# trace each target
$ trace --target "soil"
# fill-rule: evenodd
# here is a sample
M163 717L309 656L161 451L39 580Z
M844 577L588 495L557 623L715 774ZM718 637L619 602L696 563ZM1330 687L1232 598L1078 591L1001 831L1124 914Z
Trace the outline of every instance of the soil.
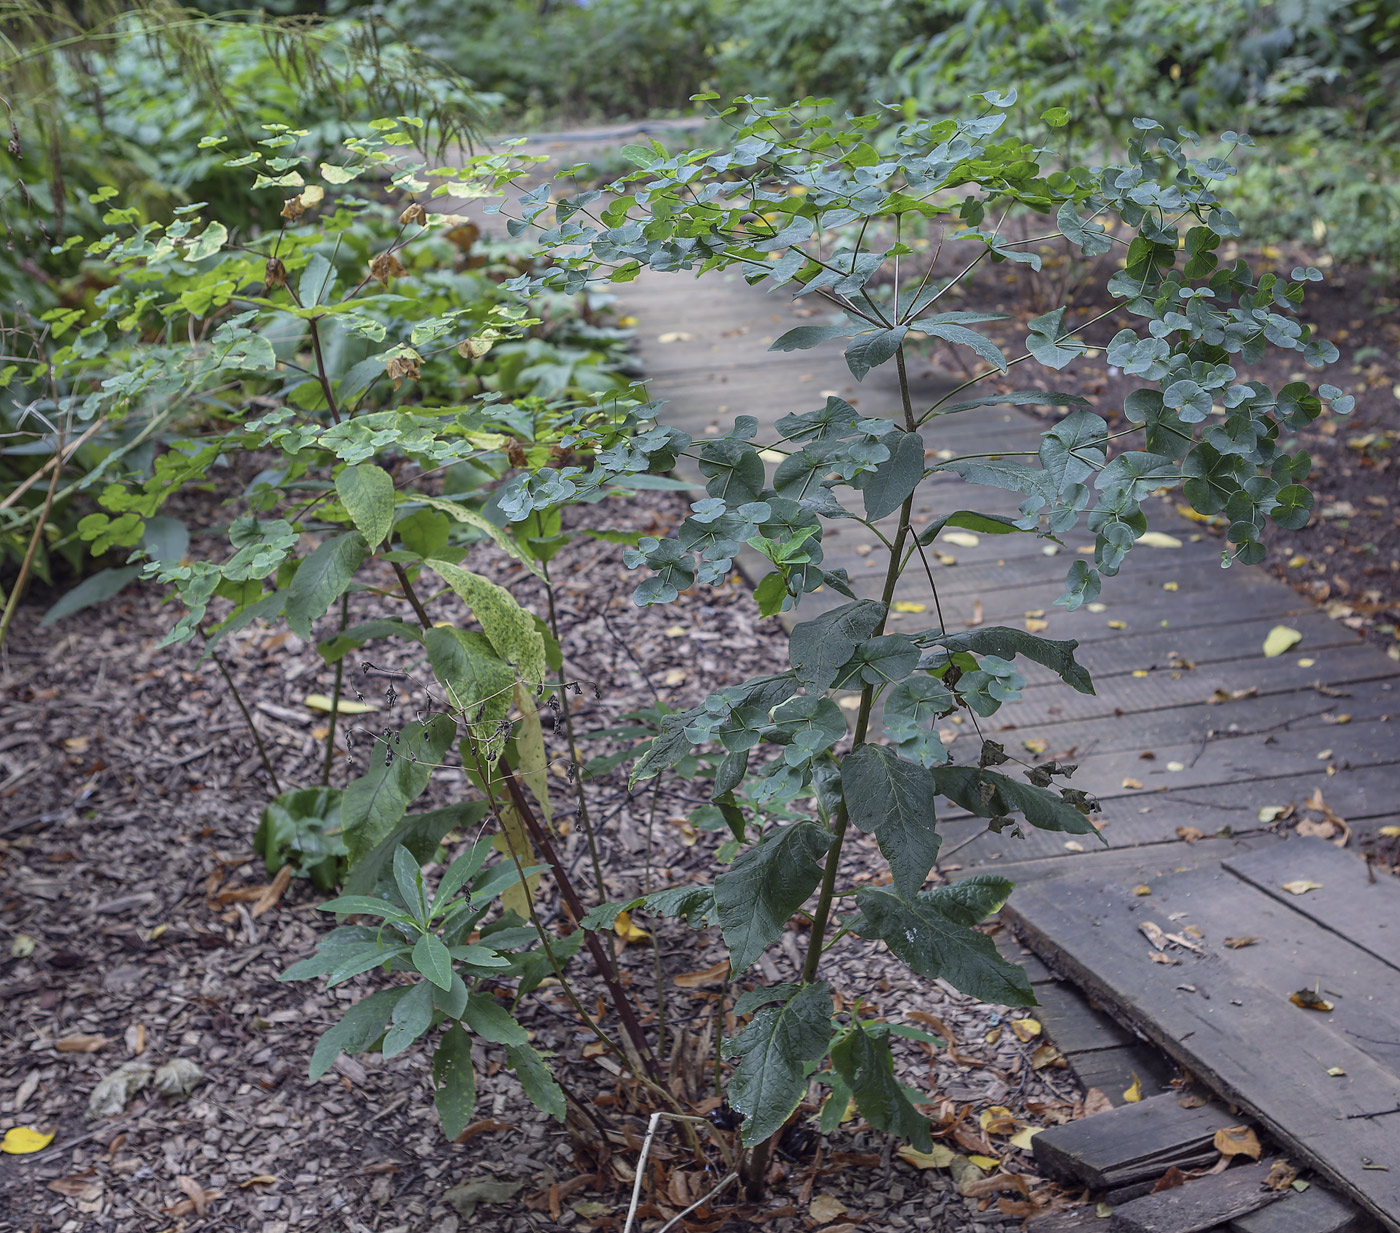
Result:
M0 992L7 1011L0 1061L0 1124L56 1132L51 1147L0 1164L0 1229L61 1233L215 1229L271 1233L329 1229L449 1233L474 1223L491 1230L621 1229L649 1108L613 1060L597 1051L557 988L526 1001L519 1013L578 1104L562 1126L529 1106L493 1046L480 1052L478 1119L457 1145L445 1141L432 1110L428 1053L343 1055L317 1084L305 1079L313 1044L344 1007L387 978L365 975L327 994L317 983L279 984L278 973L309 952L326 925L310 882L294 880L282 895L250 848L256 822L273 789L218 668L191 646L156 647L174 616L153 590L138 587L46 630L37 626L45 602L27 604L6 648L0 699L0 896L5 923ZM899 1041L900 1078L928 1093L940 1147L987 1158L988 1187L967 1199L947 1169L918 1168L895 1153L893 1141L853 1120L821 1144L800 1129L786 1137L767 1204L731 1207L732 1196L700 1208L684 1229L808 1229L818 1214L829 1229L1008 1230L1063 1200L1009 1136L1084 1113L1084 1097L1054 1050L1012 1008L985 1006L911 975L878 946L852 940L833 952L826 973L841 997L940 1035L946 1048ZM579 729L594 732L655 701L688 706L715 688L786 665L786 640L774 622L760 623L743 586L689 595L666 609L635 609L617 546L580 536L555 562L567 656L584 689L577 703ZM656 970L664 971L667 1077L678 1100L701 1115L717 1108L712 1070L723 953L716 936L644 919L656 939L622 947L622 969L657 1031ZM718 836L693 830L685 816L708 797L704 785L669 778L633 797L619 773L598 781L589 808L600 823L609 898L629 897L650 885L710 879ZM303 705L307 694L331 692L333 675L311 645L284 631L249 628L219 648L285 788L320 783L326 718ZM715 1186L734 1135L708 1130L697 1155L663 1127L637 1227L653 1230ZM178 1057L198 1063L205 1078L185 1100L139 1091L118 1117L85 1119L94 1085L127 1061L158 1066ZM605 506L608 526L662 533L686 512L674 493ZM376 728L408 722L421 697L388 698L384 680L347 672L347 689L378 705ZM553 784L565 859L586 872L588 859L563 778ZM792 933L758 965L766 982L792 978L801 953ZM537 585L511 565L488 570L530 604L542 603ZM476 1201L463 1182L519 1183L510 1201ZM445 804L465 786L459 774L436 773L427 805ZM357 593L350 620L389 613L392 602ZM591 1009L597 992L587 962L575 961L576 982ZM331 781L342 785L354 772L340 742ZM410 657L385 652L379 665L414 669ZM586 757L619 748L598 738L585 743Z
M1362 269L1331 269L1326 260L1302 250L1285 253L1272 250L1249 255L1256 269L1275 269L1282 279L1299 264L1325 266L1325 281L1309 284L1300 318L1340 349L1340 360L1325 370L1309 369L1296 352L1271 351L1261 365L1237 367L1240 380L1259 379L1276 389L1290 381L1330 382L1357 399L1349 416L1324 415L1297 435L1297 443L1313 457L1308 484L1317 499L1311 522L1301 530L1289 531L1270 523L1265 535L1267 568L1345 624L1359 630L1400 660L1400 286ZM1097 316L1115 303L1102 289L1116 268L1108 255L1090 267L1047 245L1040 251L1061 297L1041 303L1021 266L984 267L949 299L976 309L1009 313L1011 320L986 327L1010 357L1024 351L1025 321L1065 303L1072 305L1065 323ZM1058 373L1042 369L1030 383L1087 397L1115 431L1128 425L1121 412L1125 395L1144 384L1091 356L1075 360ZM1084 341L1102 347L1126 323L1121 314L1085 329ZM941 364L963 365L967 355L945 345L937 355ZM1222 519L1202 521L1202 532L1225 543ZM1051 420L1064 412L1027 406L1027 411ZM1222 248L1221 261L1234 261L1235 253ZM1016 377L1015 388L1026 388L1025 375ZM1128 436L1122 447L1136 448Z

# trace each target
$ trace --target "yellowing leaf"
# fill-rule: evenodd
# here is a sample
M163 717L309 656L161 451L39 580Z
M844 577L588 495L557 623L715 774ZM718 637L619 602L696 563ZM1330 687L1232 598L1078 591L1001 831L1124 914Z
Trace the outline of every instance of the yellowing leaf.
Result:
M1263 643L1263 654L1267 657L1276 657L1282 655L1301 641L1302 635L1300 631L1283 625L1277 625L1270 630Z
M1262 1149L1258 1139L1253 1130L1246 1126L1226 1127L1216 1131L1213 1142L1216 1150L1227 1156L1243 1155L1255 1160L1259 1158Z
M0 1143L0 1152L19 1155L30 1154L40 1151L49 1145L55 1137L55 1132L44 1133L28 1127L13 1127L6 1131Z
M1347 1074L1343 1068L1334 1066L1326 1069L1326 1074L1331 1077L1343 1077Z
M1035 618L1029 617L1025 619L1024 626L1027 632L1036 633L1044 632L1048 627L1048 621Z
M1316 660L1309 657L1304 657L1297 660L1297 664L1299 667L1308 668L1316 665Z
M1175 592L1179 590L1179 583L1175 581L1170 581L1163 583L1163 589L1170 592Z
M812 1199L808 1209L810 1216L820 1224L830 1223L847 1212L847 1208L840 1200L829 1194L819 1194Z
M1140 1102L1143 1098L1142 1087L1140 1078L1134 1073L1132 1085L1122 1093L1124 1101L1131 1103L1135 1103Z
M1037 756L1044 753L1048 747L1048 742L1041 738L1028 738L1022 742L1025 749L1032 754Z
M1126 777L1120 782L1123 789L1142 789L1144 785L1140 780L1132 777Z
M1146 884L1138 884L1132 888L1132 893L1136 896L1148 896L1152 894L1151 887Z
M629 911L624 910L618 914L613 926L615 934L627 943L636 943L648 940L651 935L632 922Z
M957 1154L942 1144L934 1143L930 1152L921 1152L907 1145L898 1149L897 1155L908 1163L920 1170L948 1168Z
M1292 993L1289 997L1289 1001L1298 1007L1326 1013L1334 1010L1334 1004L1312 990L1304 989Z
M304 699L304 705L313 710L326 713L334 712L344 715L357 715L376 711L380 708L376 704L358 702L341 697L338 704L328 695L316 693L307 695Z
M1257 820L1262 823L1271 823L1286 811L1286 807L1282 806L1267 806L1261 808L1257 814Z
M1150 547L1163 548L1178 548L1182 546L1182 541L1175 537L1161 532L1149 531L1140 536L1137 542Z
M320 204L325 195L324 187L317 185L310 185L305 187L299 196L299 201L303 208L308 209Z
M940 538L946 542L959 547L970 548L978 546L981 539L975 534L963 531L945 531Z
M1388 825L1379 828L1378 833L1381 837L1390 838L1400 838L1400 826L1392 825Z
M694 336L689 333L681 331L674 331L661 334L657 336L657 342L664 344L692 341Z
M996 1168L1000 1162L997 1158L984 1155L970 1155L966 1158L980 1168L986 1170L990 1170Z
M1028 1041L1042 1032L1042 1024L1034 1018L1011 1019L1012 1030L1021 1041Z
M1112 1216L1114 1210L1112 1205L1106 1202L1099 1202L1096 1207L1095 1213L1097 1218L1108 1218Z
M925 612L927 609L927 604L908 601L896 601L893 606L895 612L916 614Z
M1115 619L1108 621L1108 627L1112 629L1119 630L1126 629L1128 624L1124 621Z
M1035 1135L1041 1132L1044 1127L1031 1127L1027 1126L1020 1130L1007 1141L1011 1146L1019 1149L1028 1151L1032 1149L1032 1141Z
M1298 879L1281 884L1282 888L1295 895L1302 895L1312 890L1321 888L1322 884L1304 879Z

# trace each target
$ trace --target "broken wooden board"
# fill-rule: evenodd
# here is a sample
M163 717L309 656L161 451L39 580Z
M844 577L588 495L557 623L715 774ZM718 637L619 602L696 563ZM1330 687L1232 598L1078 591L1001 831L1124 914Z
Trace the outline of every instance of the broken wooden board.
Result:
M1395 969L1400 970L1400 879L1373 872L1364 860L1321 839L1305 837L1230 856L1223 862L1224 868L1248 884L1277 899ZM1307 881L1318 884L1300 896L1285 889L1288 884Z
M1105 893L1103 885L1068 875L1018 889L1003 911L1034 949L1127 1023L1150 1038L1228 1102L1246 1110L1294 1154L1296 1163L1308 1162L1391 1230L1400 1230L1400 1136L1376 1112L1400 1107L1400 1074L1377 1061L1327 1022L1328 1016L1297 1008L1286 1000L1292 990L1259 983L1230 964L1231 957L1249 953L1226 950L1213 938L1204 957L1182 952L1197 968L1152 962L1152 948L1138 931L1145 899L1157 899L1154 910L1168 897L1169 877L1154 883L1152 897ZM1215 988L1208 1000L1196 989L1177 989L1210 980ZM1173 932L1191 923L1162 916ZM1246 919L1235 927L1241 936L1251 933ZM1357 961L1374 959L1354 947Z
M1109 1220L1107 1233L1202 1233L1271 1204L1280 1198L1280 1193L1264 1186L1269 1166L1261 1162L1229 1168L1224 1172L1192 1180L1179 1187L1145 1196L1115 1207Z
M1186 1170L1212 1164L1219 1158L1212 1141L1217 1130L1239 1124L1239 1117L1213 1101L1192 1109L1181 1106L1179 1095L1171 1093L1124 1105L1107 1112L1042 1130L1033 1140L1033 1156L1042 1171L1059 1180L1078 1182L1094 1190L1107 1190L1161 1177L1172 1165Z

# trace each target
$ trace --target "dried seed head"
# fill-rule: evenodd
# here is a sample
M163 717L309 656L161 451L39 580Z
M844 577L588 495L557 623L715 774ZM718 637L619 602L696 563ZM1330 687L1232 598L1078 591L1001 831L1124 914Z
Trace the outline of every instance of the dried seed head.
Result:
M370 264L370 271L371 277L388 286L392 279L406 274L406 269L393 251L389 250L379 254L373 258Z
M400 386L405 379L416 380L421 379L421 372L417 360L402 356L390 358L386 363L386 373L393 382L396 389Z
M266 288L270 290L285 286L287 282L287 273L284 263L278 258L274 256L266 260L264 279Z
M417 202L411 202L400 214L399 221L401 225L424 224L427 216L424 206Z
M298 221L306 212L306 206L299 195L285 200L280 216L285 220L292 222Z

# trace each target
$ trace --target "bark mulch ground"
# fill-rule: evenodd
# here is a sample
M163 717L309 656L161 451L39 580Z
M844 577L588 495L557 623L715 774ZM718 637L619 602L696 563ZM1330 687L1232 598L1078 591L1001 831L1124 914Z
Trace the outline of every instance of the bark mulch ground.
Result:
M116 1233L326 1230L452 1233L473 1223L492 1230L621 1229L645 1120L615 1062L595 1050L557 988L525 1002L520 1015L581 1105L563 1126L535 1112L491 1046L481 1051L478 1119L462 1143L447 1143L435 1121L427 1054L345 1056L315 1085L305 1079L311 1048L344 1007L386 978L365 976L331 992L275 979L329 927L309 882L295 881L278 897L250 842L271 785L224 680L195 647L156 648L174 615L155 592L136 586L106 605L40 630L37 600L14 628L0 678L0 999L6 1007L0 1056L0 1124L57 1131L42 1154L0 1157L0 1229ZM1086 1100L1025 1011L977 1004L946 987L913 978L880 947L852 940L834 953L827 972L840 996L941 1036L944 1048L900 1041L901 1078L927 1092L941 1150L986 1158L975 1173L902 1159L892 1142L853 1119L822 1143L801 1131L788 1135L766 1206L701 1208L686 1229L828 1229L1008 1230L1058 1198L1012 1135L1083 1114ZM588 687L577 701L580 731L604 729L642 706L689 706L714 689L785 665L785 639L775 622L760 622L743 586L690 595L666 609L635 609L616 546L581 537L554 564L571 673ZM613 899L669 882L710 880L718 836L693 829L686 816L709 795L703 782L668 779L631 797L621 772L597 781L592 799ZM249 629L220 648L286 789L320 782L326 718L303 705L307 694L330 692L333 676L312 646L280 630ZM715 1108L712 1071L722 952L714 936L647 921L658 939L623 948L624 976L651 1008L657 962L665 973L666 1053L673 1092L700 1112ZM668 1131L656 1150L641 1228L654 1229L712 1187L723 1165L710 1137L700 1162ZM197 1062L205 1077L186 1099L139 1090L118 1117L85 1119L91 1089L125 1062L159 1066L175 1058ZM606 505L607 526L661 532L685 514L684 501L669 493ZM375 728L407 723L421 697L387 698L384 680L346 677L379 707ZM566 859L586 872L586 850L563 778L554 783ZM765 980L792 979L801 954L791 934L760 965ZM537 584L500 564L488 571L532 605L543 603ZM462 775L435 774L427 805L445 804L467 788ZM386 601L355 595L350 620L385 614ZM353 774L343 747L333 763L333 784ZM585 1000L595 995L587 963L574 963ZM380 664L415 668L407 653L388 652ZM587 757L619 748L598 738L584 744Z

